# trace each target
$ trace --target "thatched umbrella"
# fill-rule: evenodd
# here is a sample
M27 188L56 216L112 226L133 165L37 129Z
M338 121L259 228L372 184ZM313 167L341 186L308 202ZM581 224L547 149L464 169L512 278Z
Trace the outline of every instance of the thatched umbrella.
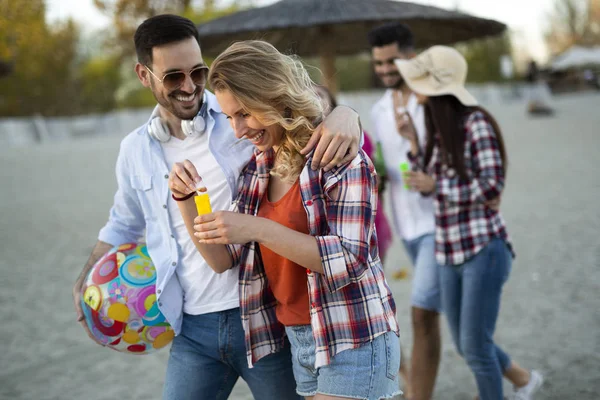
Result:
M336 55L349 55L368 50L367 33L372 28L385 22L398 21L406 23L413 31L420 47L424 47L436 44L448 44L498 34L505 30L506 26L502 23L440 8L405 2L385 0L283 0L268 6L242 11L199 25L203 53L215 56L236 40L261 39L268 41L282 51L290 51L301 56L319 56L327 87L335 92L337 88L334 63Z

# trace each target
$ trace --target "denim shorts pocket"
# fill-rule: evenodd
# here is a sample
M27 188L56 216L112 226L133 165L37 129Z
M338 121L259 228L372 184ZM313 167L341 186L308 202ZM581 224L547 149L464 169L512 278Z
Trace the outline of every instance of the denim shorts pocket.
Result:
M298 360L301 366L312 372L314 374L317 372L315 368L315 355L316 347L311 327L307 327L298 331L297 332L297 339L299 343L298 356Z
M394 332L390 331L383 335L384 339L385 350L386 358L386 373L387 377L391 380L395 380L399 372L400 364L400 350L399 339Z
M315 375L317 371L315 368L315 352L316 346L310 325L305 325L301 326L297 326L285 327L292 347L292 352L295 363L300 367L306 370L311 374Z

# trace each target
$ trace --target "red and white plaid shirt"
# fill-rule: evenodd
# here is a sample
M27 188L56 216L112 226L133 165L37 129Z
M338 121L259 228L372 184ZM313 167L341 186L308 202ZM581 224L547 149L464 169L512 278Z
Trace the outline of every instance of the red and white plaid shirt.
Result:
M502 215L486 206L484 202L497 198L504 188L505 179L499 145L494 129L482 111L475 111L465 117L464 127L465 133L464 164L468 176L467 180L461 179L455 170L442 163L439 151L439 138L436 134L433 153L429 165L425 169L422 153L417 157L408 156L415 169L423 170L435 179L436 187L434 195L436 230L436 260L443 265L460 265L474 256L495 237L503 239L513 252Z
M374 222L376 212L377 194L375 170L370 160L361 151L353 161L346 165L327 172L311 170L309 158L299 177L302 200L307 215L310 234L316 237L324 270L322 274L307 270L311 325L316 343L316 357L315 368L328 364L333 356L341 351L358 347L391 330L398 334L399 328L395 316L395 305L391 291L384 277L382 266L378 253ZM240 262L240 307L249 367L264 356L282 350L285 334L284 326L278 322L275 311L277 302L269 286L256 242L227 246L235 262ZM233 211L256 215L269 183L269 172L274 160L274 154L271 150L263 153L256 151L240 178L238 197L231 207Z

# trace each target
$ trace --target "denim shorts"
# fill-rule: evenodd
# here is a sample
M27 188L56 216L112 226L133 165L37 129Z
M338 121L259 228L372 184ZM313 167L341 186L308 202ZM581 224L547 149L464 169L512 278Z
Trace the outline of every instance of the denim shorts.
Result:
M410 241L406 240L403 241L405 248L414 268L414 274L412 283L411 306L427 310L441 312L440 267L435 260L435 239L434 234L426 234Z
M289 326L285 328L291 345L293 370L297 386L297 393L302 396L313 396L319 393L327 395L356 399L375 400L391 398L402 393L399 389L398 374L400 363L400 345L398 336L391 331L381 335L357 348L342 351L334 356L328 365L315 369L315 342L311 326L306 324L299 326Z

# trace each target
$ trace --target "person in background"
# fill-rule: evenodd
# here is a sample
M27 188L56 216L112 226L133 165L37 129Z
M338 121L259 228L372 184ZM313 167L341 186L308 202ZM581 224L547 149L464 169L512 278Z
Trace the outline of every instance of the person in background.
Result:
M216 272L225 272L240 262L240 298L242 321L246 335L247 358L250 365L280 351L286 335L291 342L293 367L299 395L322 400L347 398L372 399L390 398L398 393L399 343L394 300L383 274L374 228L377 194L375 170L370 160L361 149L354 159L327 172L310 169L311 155L307 158L299 152L310 139L324 112L306 70L297 58L282 54L265 41L245 41L233 44L212 62L209 80L223 112L228 118L237 138L249 140L257 149L240 177L238 195L230 212L221 211L198 216L192 198L178 202L182 215L199 251ZM192 164L186 161L173 169L178 175L169 181L174 196L180 198L194 191L200 177Z
M441 307L439 280L439 267L435 261L434 242L434 211L432 199L409 190L402 172L408 165L407 153L410 148L410 141L401 135L400 126L407 119L414 121L421 146L425 146L424 110L399 73L394 61L400 59L409 59L415 55L413 34L407 26L399 23L391 23L374 28L368 35L375 73L387 89L383 96L372 108L371 119L374 125L373 136L381 145L385 170L388 182L387 186L395 230L402 241L414 268L411 299L411 316L413 332L413 342L410 373L408 377L402 377L405 387L406 397L416 400L427 400L432 397L440 359L441 341L439 315Z
M583 71L583 78L586 83L593 88L597 90L600 90L600 80L597 75L593 70L588 68Z
M546 88L545 84L542 80L541 73L537 64L534 60L531 60L528 65L525 78L528 84L527 88L528 100L527 110L530 115L539 116L550 116L554 114L554 110L549 106L545 100L546 93Z
M464 87L467 74L467 64L463 56L455 49L444 46L434 46L410 60L397 60L396 64L404 80L425 107L425 120L427 131L425 152L419 142L419 137L413 124L408 119L401 130L410 143L409 157L414 169L408 173L408 185L416 192L434 199L436 227L436 258L441 267L442 306L456 347L474 374L481 400L503 400L502 375L514 385L513 400L531 400L543 383L542 375L535 370L529 371L518 365L493 340L499 312L502 288L509 276L514 252L505 223L498 209L498 202L505 185L507 158L501 131L497 122Z

